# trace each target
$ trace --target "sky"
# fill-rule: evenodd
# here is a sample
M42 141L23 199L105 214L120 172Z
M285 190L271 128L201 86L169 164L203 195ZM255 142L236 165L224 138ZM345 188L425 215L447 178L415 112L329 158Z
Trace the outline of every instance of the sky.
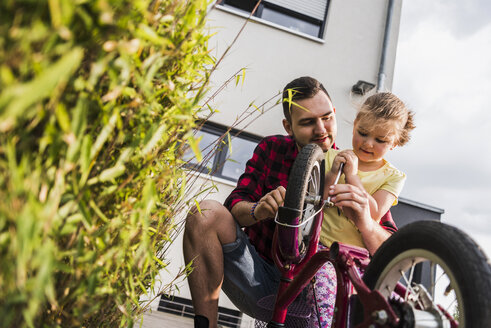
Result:
M394 78L392 91L397 95L415 112L416 128L408 145L393 150L387 158L407 174L406 184L400 196L409 199L443 209L442 222L456 226L472 236L491 259L491 0L404 0L403 4Z

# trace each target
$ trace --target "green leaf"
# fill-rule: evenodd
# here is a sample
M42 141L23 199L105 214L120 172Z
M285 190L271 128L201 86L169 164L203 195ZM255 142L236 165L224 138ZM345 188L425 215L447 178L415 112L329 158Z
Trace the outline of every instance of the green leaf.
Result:
M79 185L81 186L84 185L88 178L90 173L91 167L91 158L90 158L92 146L92 141L89 134L83 137L83 139L81 148L80 165L81 177Z
M64 132L67 133L70 131L70 120L64 104L60 103L59 103L56 109L55 113L58 123Z
M119 116L119 113L116 111L114 111L109 120L109 121L103 128L97 137L97 138L91 149L90 154L90 160L92 160L97 156L105 142L107 141L114 129Z
M71 129L77 138L82 138L87 122L87 115L89 110L88 106L89 106L86 96L82 93L77 100L77 102L72 119L71 124Z
M109 220L104 214L99 207L95 204L94 200L90 200L89 205L94 211L100 219L104 222L108 222Z
M129 161L130 158L134 152L134 148L132 147L127 147L129 148L124 148L121 152L116 164L122 165Z
M201 137L195 138L193 136L189 136L187 140L190 147L195 155L196 159L198 162L202 161L203 158L200 150L198 145L200 140L201 140Z
M118 164L113 167L106 169L101 172L99 176L89 179L87 182L88 185L93 185L97 183L103 182L110 181L120 176L125 173L126 168L123 164Z
M49 4L51 20L53 27L57 28L61 26L62 22L62 16L60 4L60 0L49 0L48 2Z
M202 212L198 201L196 199L194 200L196 208L201 215L202 213Z
M227 135L228 144L227 142L228 146L228 148L230 155L232 152L232 143L231 139L230 134L228 131L226 135Z
M242 86L243 86L245 79L245 73L246 71L244 67L242 70Z
M74 72L80 65L83 55L83 49L77 47L72 50L63 56L54 64L48 67L38 76L29 82L12 86L3 90L0 96L0 121L6 120L13 123L11 126L6 127L6 131L12 128L16 118L27 115L30 116L33 114L28 112L32 105L49 97L53 94L55 88L67 82Z
M156 45L163 46L164 44L168 44L168 40L165 39L160 37L156 32L156 31L147 25L142 23L143 24L139 24L137 31L137 35L144 39L145 39L150 41Z
M143 190L142 199L143 204L145 204L145 215L150 215L156 204L157 192L156 194L155 184L153 180L151 179L147 179Z
M144 155L148 154L151 150L155 148L158 142L161 141L164 134L166 130L167 126L166 124L161 124L157 129L150 139L145 145L142 151L143 156Z

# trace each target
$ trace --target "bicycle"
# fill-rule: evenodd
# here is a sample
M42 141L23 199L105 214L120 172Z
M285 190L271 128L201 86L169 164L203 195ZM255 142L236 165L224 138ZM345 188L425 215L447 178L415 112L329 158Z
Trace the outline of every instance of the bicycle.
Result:
M321 266L328 261L334 265L337 277L336 309L332 324L333 328L356 327L362 328L391 327L484 327L491 324L491 265L480 248L468 235L456 228L436 221L420 221L407 225L391 236L377 251L371 260L367 249L336 243L328 249L317 251L322 218L322 208L328 201L323 201L324 179L324 154L318 145L311 144L303 147L292 168L283 206L279 210L276 220L277 224L273 244L273 258L282 275L277 294L258 301L265 308L270 307L273 301L272 318L267 327L284 327L287 317L307 318L311 310L305 308L305 304L292 308L294 301L310 282ZM429 269L431 281L427 289L421 281L417 281L415 272L421 267ZM352 287L357 293L352 294Z

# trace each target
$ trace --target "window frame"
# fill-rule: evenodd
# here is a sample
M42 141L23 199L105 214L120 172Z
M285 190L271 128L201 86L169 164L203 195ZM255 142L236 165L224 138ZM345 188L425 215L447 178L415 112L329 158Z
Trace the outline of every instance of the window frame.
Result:
M194 131L202 131L213 135L220 139L223 135L223 140L224 144L218 145L218 149L214 151L213 158L209 159L210 166L211 170L208 170L207 167L197 162L190 162L186 164L186 167L198 172L203 173L226 180L235 182L238 181L239 176L235 177L226 176L222 174L224 166L229 156L229 138L224 135L229 131L229 127L210 121L205 121L207 122L197 124L198 128ZM257 144L264 138L245 131L231 128L229 132L231 141L238 138L252 142L256 144L253 149L254 150ZM249 157L252 157L252 150ZM214 148L209 148L211 152Z
M284 29L296 34L301 34L316 38L323 40L327 21L327 15L331 0L325 0L326 2L325 12L323 14L323 20L318 19L294 10L289 9L267 1L268 0L262 0L253 16L254 17L275 25L282 26ZM267 8L290 17L315 25L319 26L319 32L316 36L302 31L297 31L278 23L267 20L262 17L264 8ZM218 8L233 8L236 10L242 11L250 13L258 1L250 0L245 1L243 0L221 0L217 2Z

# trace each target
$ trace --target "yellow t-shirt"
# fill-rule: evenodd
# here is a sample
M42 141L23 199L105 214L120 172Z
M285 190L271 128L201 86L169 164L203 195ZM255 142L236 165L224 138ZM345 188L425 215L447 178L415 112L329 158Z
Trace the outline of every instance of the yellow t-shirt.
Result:
M354 223L349 219L336 207L326 207L324 209L324 217L321 230L320 241L322 244L328 247L335 241L366 248L361 237L361 235ZM397 205L397 199L403 187L406 177L404 173L400 171L388 162L384 160L384 165L380 168L374 171L365 172L361 170L357 173L366 191L371 195L380 189L385 190L393 194L396 198L393 205ZM331 169L334 159L340 151L331 149L325 154L326 164L326 173ZM338 183L345 183L344 175L341 175Z

